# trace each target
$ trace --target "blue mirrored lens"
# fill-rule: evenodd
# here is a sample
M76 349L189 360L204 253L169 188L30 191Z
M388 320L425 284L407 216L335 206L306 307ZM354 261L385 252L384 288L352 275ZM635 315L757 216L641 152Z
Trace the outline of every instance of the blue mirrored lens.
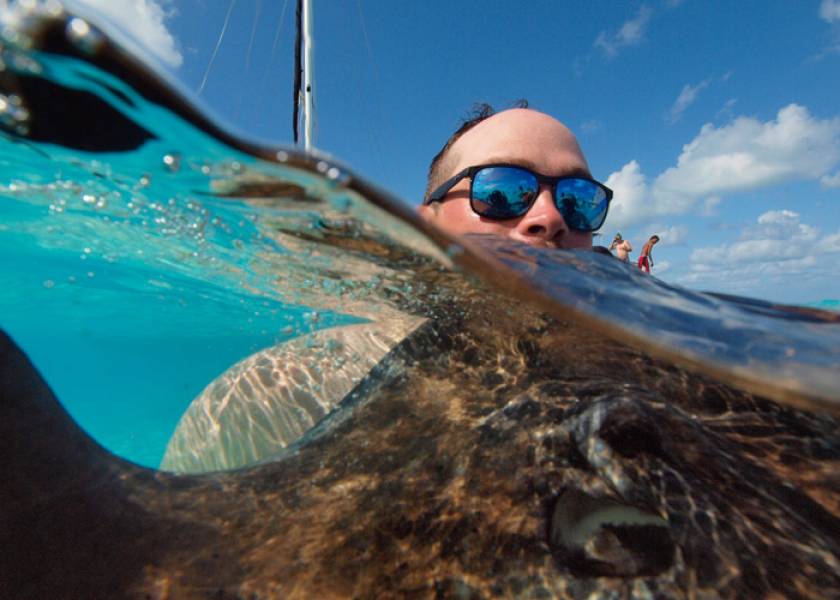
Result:
M471 204L474 211L483 216L495 219L506 219L515 218L523 215L527 212L539 190L539 184L536 177L527 170L511 167L488 167L482 169L475 174L472 180L471 197Z
M559 181L555 191L555 202L566 223L570 228L583 231L590 231L598 229L603 223L607 213L608 201L605 190L593 182L583 179L570 178Z

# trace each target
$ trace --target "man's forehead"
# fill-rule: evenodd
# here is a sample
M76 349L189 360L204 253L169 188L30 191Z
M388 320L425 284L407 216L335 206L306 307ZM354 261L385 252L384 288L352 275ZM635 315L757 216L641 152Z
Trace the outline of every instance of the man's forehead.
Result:
M549 115L528 109L510 109L496 114L475 126L454 143L450 149L452 161L449 165L453 173L465 167L479 164L502 163L518 164L540 172L557 171L588 174L588 168L574 135L561 123Z

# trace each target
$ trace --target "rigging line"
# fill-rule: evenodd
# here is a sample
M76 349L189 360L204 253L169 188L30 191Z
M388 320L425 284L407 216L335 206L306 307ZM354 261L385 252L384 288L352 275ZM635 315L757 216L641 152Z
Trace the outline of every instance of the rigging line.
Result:
M250 70L251 56L257 27L261 10L261 0L256 0L254 17L250 39L246 55L246 73Z
M232 12L237 0L231 0L228 9L220 34L213 52L210 59L197 93L200 96L205 86L211 69L214 62L227 28Z
M360 109L364 114L363 120L366 126L366 131L369 143L369 147L372 151L376 161L379 176L384 176L384 166L382 161L380 145L375 132L373 119L370 108L363 95L363 87L362 78L360 70L360 61L351 61L354 83L351 87L356 93L356 98Z
M265 90L269 72L276 62L277 49L283 27L286 12L289 0L284 0L273 41L270 53L270 58L264 70L259 86L257 94L260 109L262 108L265 98Z
M281 12L274 38L271 49L271 57L267 65L262 78L260 88L262 91L271 66L275 63L277 47L280 39L286 12L289 0L284 0L284 3Z
M383 122L390 138L393 138L389 121L385 118L380 91L378 70L374 60L373 53L366 27L361 4L361 0L357 0L357 5L360 24L367 52L369 62L370 62L374 77L374 92L381 122ZM371 123L370 133L381 172L384 173L384 167L382 159L381 145L375 133L373 125Z
M246 78L250 71L252 51L258 22L261 9L261 0L256 0L255 7L254 18L252 26L251 34L246 55L246 63L245 72ZM240 86L236 104L236 108L234 112L234 122L239 120L243 98L245 94L245 86Z

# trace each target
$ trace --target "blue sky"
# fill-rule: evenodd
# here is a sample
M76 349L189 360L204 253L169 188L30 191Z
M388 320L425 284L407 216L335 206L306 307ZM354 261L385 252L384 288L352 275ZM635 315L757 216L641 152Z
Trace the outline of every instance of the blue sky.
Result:
M654 274L668 281L696 289L720 291L786 302L807 302L840 296L840 0L650 0L646 2L446 0L401 3L395 0L315 0L315 40L316 146L414 204L422 197L428 163L474 101L487 101L501 108L519 97L565 122L578 136L594 175L615 189L616 197L602 234L607 243L618 230L639 250L650 233L660 234ZM225 122L248 136L279 143L291 142L293 27L293 0L76 0L106 13L151 49L174 77Z

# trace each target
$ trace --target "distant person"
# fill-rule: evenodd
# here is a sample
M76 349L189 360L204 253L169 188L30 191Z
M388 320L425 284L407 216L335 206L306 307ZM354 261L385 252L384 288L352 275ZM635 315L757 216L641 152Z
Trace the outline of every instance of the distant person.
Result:
M620 261L629 262L629 255L633 249L629 241L622 238L622 234L617 233L610 246L610 250L615 251L615 255Z
M653 246L661 239L656 235L652 235L642 249L638 262L638 268L648 273L649 273L654 264L651 253Z

